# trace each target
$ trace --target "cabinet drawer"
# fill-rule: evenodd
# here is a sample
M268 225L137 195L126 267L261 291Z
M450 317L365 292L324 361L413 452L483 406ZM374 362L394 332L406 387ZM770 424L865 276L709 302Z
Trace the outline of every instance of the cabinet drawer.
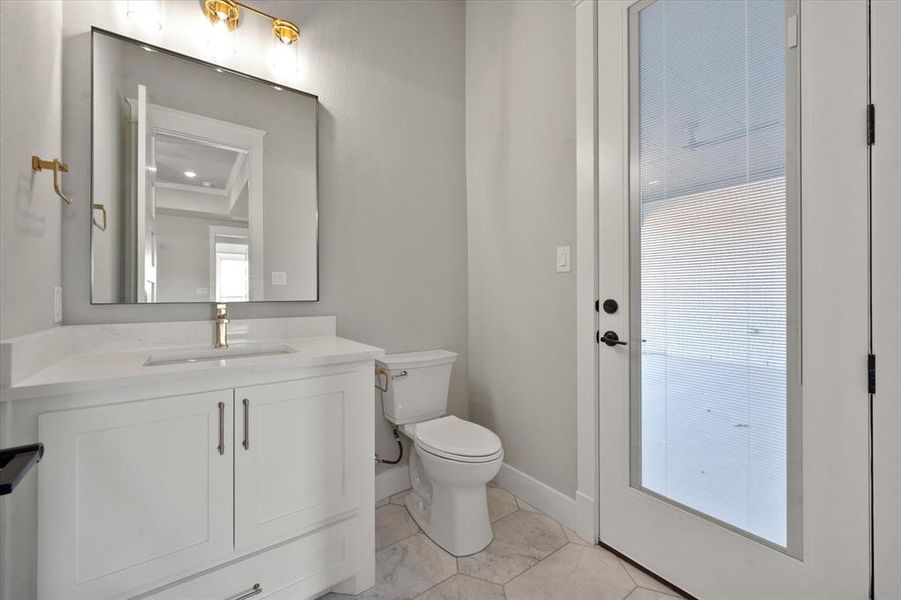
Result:
M260 591L248 598L256 600L284 590L283 597L306 599L335 585L353 574L358 550L354 541L354 532L358 524L356 519L350 519L242 560L143 597L155 600L229 600L241 597L254 591L254 586L258 585Z
M371 468L371 462L365 462L373 451L362 448L363 440L368 439L366 428L371 429L371 378L356 372L235 389L235 547L239 550L251 550L305 533L325 522L356 509L360 504L360 483L368 474L362 471Z

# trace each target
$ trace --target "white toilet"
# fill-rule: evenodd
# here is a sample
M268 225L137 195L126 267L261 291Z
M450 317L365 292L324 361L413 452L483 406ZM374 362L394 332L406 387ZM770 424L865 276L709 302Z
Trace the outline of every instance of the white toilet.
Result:
M488 545L493 537L487 506L486 484L498 473L503 459L503 450L498 436L488 429L453 416L445 416L451 370L458 354L443 350L388 355L376 360L378 384L383 388L387 377L387 391L383 393L384 416L412 441L413 450L408 461L412 491L406 498L406 506L417 523L432 540L451 554L461 556L476 553Z

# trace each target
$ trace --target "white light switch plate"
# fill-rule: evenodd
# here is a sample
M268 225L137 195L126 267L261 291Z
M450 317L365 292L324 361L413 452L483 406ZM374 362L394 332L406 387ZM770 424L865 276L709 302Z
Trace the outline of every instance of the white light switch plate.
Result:
M569 246L556 247L556 272L571 272L571 247Z
M271 284L274 285L283 286L287 284L287 272L281 272L273 271L271 274Z
M53 301L54 319L54 323L62 323L62 286L53 286Z

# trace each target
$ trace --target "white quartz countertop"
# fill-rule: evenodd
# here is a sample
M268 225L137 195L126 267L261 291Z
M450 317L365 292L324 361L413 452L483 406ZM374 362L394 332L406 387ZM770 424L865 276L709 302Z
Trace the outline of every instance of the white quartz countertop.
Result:
M193 350L209 354L217 352L208 344L149 345L137 348L107 349L95 352L76 352L45 365L36 365L36 369L18 380L8 382L0 389L4 401L110 389L122 386L149 385L160 382L172 383L182 381L228 379L229 381L273 371L317 367L370 360L385 354L382 349L332 335L304 335L299 337L244 338L231 344L233 350L243 344L270 344L287 347L292 351L288 353L251 356L232 356L218 359L151 365L145 365L151 356L181 351L189 354Z

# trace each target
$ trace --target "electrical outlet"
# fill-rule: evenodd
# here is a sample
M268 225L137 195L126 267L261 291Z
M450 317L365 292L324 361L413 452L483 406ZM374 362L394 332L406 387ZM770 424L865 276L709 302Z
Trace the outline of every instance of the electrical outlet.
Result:
M62 323L62 286L53 286L53 301L54 319L54 323Z

